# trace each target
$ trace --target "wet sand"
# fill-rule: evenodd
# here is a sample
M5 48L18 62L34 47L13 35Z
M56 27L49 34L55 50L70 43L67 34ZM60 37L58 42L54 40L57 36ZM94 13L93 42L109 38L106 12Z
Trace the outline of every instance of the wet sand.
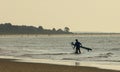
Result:
M120 71L111 70L101 69L96 68L92 67L88 67L78 66L80 67L76 66L71 66L59 65L51 64L37 63L30 63L20 62L16 62L12 60L8 59L0 59L0 72L120 72Z

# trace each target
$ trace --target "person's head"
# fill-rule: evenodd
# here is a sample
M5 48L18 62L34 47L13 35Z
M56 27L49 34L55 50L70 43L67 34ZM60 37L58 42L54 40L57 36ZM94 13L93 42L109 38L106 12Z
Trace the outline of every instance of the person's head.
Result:
M78 42L78 39L75 39L76 42Z

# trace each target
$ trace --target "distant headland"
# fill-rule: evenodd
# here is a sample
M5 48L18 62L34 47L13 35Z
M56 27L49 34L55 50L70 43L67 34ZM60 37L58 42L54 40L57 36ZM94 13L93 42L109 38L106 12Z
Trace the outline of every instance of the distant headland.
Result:
M111 32L107 33L101 32L70 32L70 28L68 27L64 27L64 30L60 29L53 28L51 29L45 29L41 26L37 27L33 26L19 25L13 25L10 23L3 23L5 24L0 24L0 35L14 35L15 33L15 35L19 34L17 35L22 34L27 34L27 35L31 34L29 35L34 34L42 34L49 35L56 34L54 35L61 34L65 34L80 35L120 35L120 33L115 33Z
M10 24L12 23L3 23L5 24L0 24L0 32L1 36L3 34L73 34L73 33L69 31L71 30L67 27L64 28L64 30L60 29L56 30L55 28L51 29L45 29L41 26L37 27L32 26L20 25L22 26L14 25Z

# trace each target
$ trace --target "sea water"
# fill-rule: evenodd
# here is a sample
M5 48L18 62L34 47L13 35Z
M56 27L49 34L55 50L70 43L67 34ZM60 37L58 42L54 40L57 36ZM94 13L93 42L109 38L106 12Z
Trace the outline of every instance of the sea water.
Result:
M73 64L72 62L78 62L79 65L79 62L82 66L82 61L84 65L91 65L96 64L95 66L97 66L97 63L100 65L107 65L108 67L111 65L115 67L116 65L116 67L120 67L120 35L1 35L0 38L0 56L3 57L3 56L6 57L16 58L23 59L32 59L30 60L35 61L41 59L43 60L39 62L41 62L46 60L50 60L48 62L51 60L52 60L51 62L58 61L62 63L67 64L68 61L69 62ZM75 48L74 50L72 45L71 47L71 42L75 42L75 39L77 39L81 42L83 46L90 48L93 50L88 52L87 50L81 48L81 54L75 54ZM65 61L66 63L64 63ZM116 68L118 69L120 68Z

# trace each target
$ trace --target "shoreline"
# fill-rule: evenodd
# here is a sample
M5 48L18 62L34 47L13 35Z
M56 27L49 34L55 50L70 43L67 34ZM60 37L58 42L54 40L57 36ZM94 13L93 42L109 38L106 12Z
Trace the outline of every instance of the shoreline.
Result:
M40 59L31 59L27 58L23 59L15 58L17 59L12 58L8 57L10 58L4 58L0 57L0 67L0 71L5 72L17 72L17 69L23 70L25 70L20 72L36 72L35 70L37 69L38 70L41 72L85 72L89 72L87 71L92 72L119 72L120 70L114 69L109 69L108 67L108 69L103 67L103 68L98 67L101 66L100 65L97 66L98 65L94 63L86 62L88 63L84 62L80 62L80 63L76 61L75 62L71 61L64 61L56 60ZM5 66L9 71L5 71L1 70L2 68L3 70ZM53 69L52 70L52 71L51 70L49 67L55 68ZM109 66L111 65L105 65L106 66L110 67ZM60 69L58 68L62 68L63 70ZM42 71L45 70L46 70L47 68L47 71ZM76 70L75 68L77 68L77 71ZM68 70L64 71L66 69ZM104 66L104 65L101 65L102 66ZM13 67L12 69L10 68ZM16 69L15 71L13 70ZM91 65L93 64L93 66ZM29 66L30 64L30 68ZM119 69L119 67L117 68ZM32 71L33 69L34 71ZM39 67L36 67L37 66ZM44 66L46 67L43 67Z
M53 64L39 63L33 63L19 62L14 61L14 59L0 59L0 72L19 72L17 71L24 72L120 72L115 70L101 69L93 67L78 66L73 66L59 65Z
M23 59L21 60L15 60L13 61L19 62L32 63L40 63L49 64L60 65L71 66L75 66L73 67L78 66L78 67L81 66L88 67L92 67L101 69L114 70L120 71L119 67L120 69L120 65L116 64L116 62L102 62L88 61L80 61L66 60L58 60L44 59ZM112 63L114 64L111 64Z

